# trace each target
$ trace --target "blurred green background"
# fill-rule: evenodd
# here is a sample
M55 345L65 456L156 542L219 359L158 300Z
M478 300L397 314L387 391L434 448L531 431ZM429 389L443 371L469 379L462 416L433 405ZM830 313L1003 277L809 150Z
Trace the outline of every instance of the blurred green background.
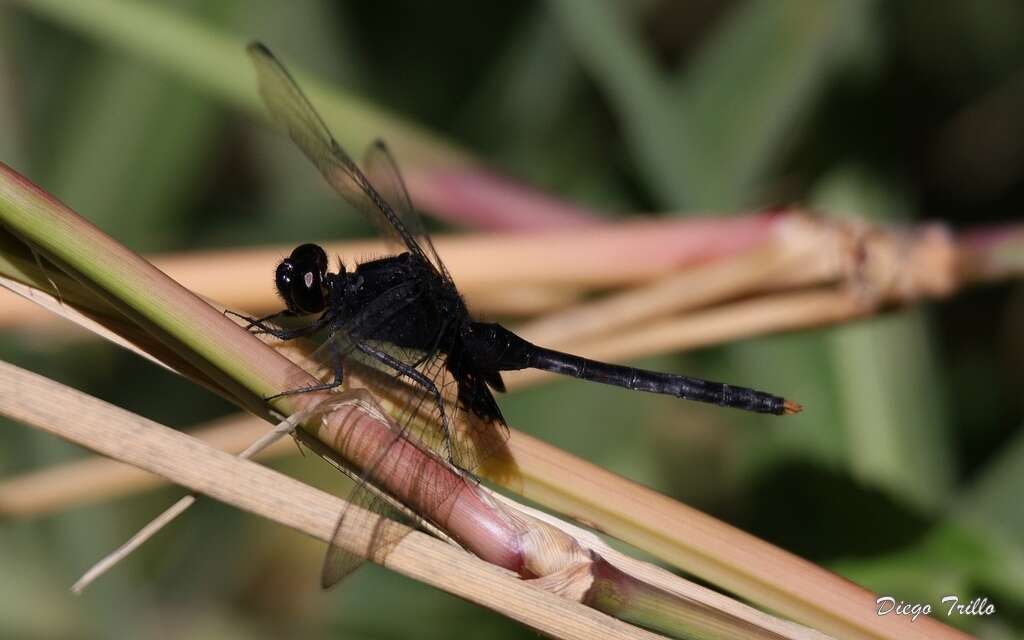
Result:
M1013 0L956 3L837 1L670 2L303 2L182 0L163 4L165 14L238 41L262 38L289 64L469 150L495 168L614 217L637 211L728 212L792 203L890 221L943 220L955 228L1020 221L1024 202L1024 5ZM953 299L846 326L649 359L643 365L781 390L808 406L804 415L778 422L565 380L500 399L510 424L589 460L671 495L886 595L933 604L946 594L989 597L997 616L951 620L985 638L1011 638L1024 631L1024 431L1022 423L1024 292L1017 283L964 292ZM368 231L321 187L303 159L253 117L156 62L59 19L61 3L25 0L0 4L0 158L137 251L163 251L348 237ZM207 500L78 598L66 589L88 566L122 542L181 492L169 489L27 522L0 522L0 636L13 637L533 637L532 632L459 600L375 567L365 568L332 593L316 589L322 544ZM0 357L169 425L183 428L232 411L226 403L107 344L66 340L52 333L6 331L0 338ZM81 450L5 421L0 427L0 478L82 456ZM305 479L334 482L325 464L296 456L274 466ZM119 12L117 4L82 2L102 21Z

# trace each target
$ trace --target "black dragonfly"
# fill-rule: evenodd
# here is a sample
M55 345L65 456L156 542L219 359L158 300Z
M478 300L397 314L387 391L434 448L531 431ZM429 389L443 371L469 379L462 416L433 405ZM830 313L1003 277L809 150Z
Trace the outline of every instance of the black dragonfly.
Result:
M414 209L391 154L381 140L369 146L362 171L338 143L291 76L264 45L254 42L248 49L257 71L261 95L271 114L341 196L375 223L402 253L360 263L352 272L342 264L332 273L326 252L316 244L302 244L277 266L274 283L287 309L266 318L250 319L250 327L285 340L326 332L321 358L333 372L333 381L285 392L292 394L341 386L346 372L351 366L399 379L414 391L398 410L396 437L412 438L469 473L507 437L507 427L492 392L505 390L500 372L533 368L625 388L775 415L797 413L801 406L778 396L739 386L602 362L534 345L499 324L475 321ZM350 501L380 509L383 501L368 479L382 470L363 469L356 473L360 481ZM333 545L324 568L323 583L329 586L344 576L353 564ZM316 317L304 326L285 328L269 323L280 317ZM470 434L456 432L456 417L472 426ZM382 453L379 465L390 464Z

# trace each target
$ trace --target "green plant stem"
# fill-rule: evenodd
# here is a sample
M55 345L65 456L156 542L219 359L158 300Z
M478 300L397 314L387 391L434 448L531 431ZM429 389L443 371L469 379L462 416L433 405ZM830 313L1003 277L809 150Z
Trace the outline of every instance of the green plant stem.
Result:
M259 415L267 416L267 409L261 398L272 395L284 386L284 379L274 380L263 373L269 360L282 358L268 347L252 349L253 340L239 327L144 260L121 245L8 167L0 162L0 222L85 286L94 291L222 386L242 405ZM222 337L236 332L236 340L229 342Z

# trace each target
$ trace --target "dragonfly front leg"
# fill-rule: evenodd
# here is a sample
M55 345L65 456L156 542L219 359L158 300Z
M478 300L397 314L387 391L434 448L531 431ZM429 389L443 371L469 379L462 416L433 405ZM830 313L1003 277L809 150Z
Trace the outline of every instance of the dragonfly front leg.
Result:
M282 317L295 317L294 313L287 309L259 318L247 316L229 309L225 309L223 314L236 317L247 322L246 330L252 330L253 326L261 330L257 333L270 333L273 328L265 324L269 321Z
M331 382L318 384L289 390L264 398L266 402L284 396L320 391L327 391L338 387L343 384L344 376L344 368L342 355L335 341L329 338L324 347L328 352L334 378Z
M334 318L330 312L325 312L315 321L306 326L293 329L286 329L266 324L269 320L281 317L298 317L295 313L288 310L281 311L261 318L254 318L229 310L225 310L225 315L232 315L248 322L246 329L251 331L256 335L263 334L271 335L280 340L284 341L311 335L319 331L329 324ZM258 329L253 332L253 328Z

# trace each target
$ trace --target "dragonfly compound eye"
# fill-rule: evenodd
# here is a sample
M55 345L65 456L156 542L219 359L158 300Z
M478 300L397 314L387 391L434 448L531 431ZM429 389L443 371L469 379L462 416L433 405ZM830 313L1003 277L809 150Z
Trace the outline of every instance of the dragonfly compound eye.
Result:
M304 263L293 258L289 258L282 261L278 267L275 276L275 283L279 294L284 300L289 310L299 314L310 314L322 312L326 305L324 286L324 272L320 270L317 264Z
M309 243L298 246L294 249L290 257L291 262L301 271L313 270L321 274L327 273L328 265L328 258L325 252L319 245Z

